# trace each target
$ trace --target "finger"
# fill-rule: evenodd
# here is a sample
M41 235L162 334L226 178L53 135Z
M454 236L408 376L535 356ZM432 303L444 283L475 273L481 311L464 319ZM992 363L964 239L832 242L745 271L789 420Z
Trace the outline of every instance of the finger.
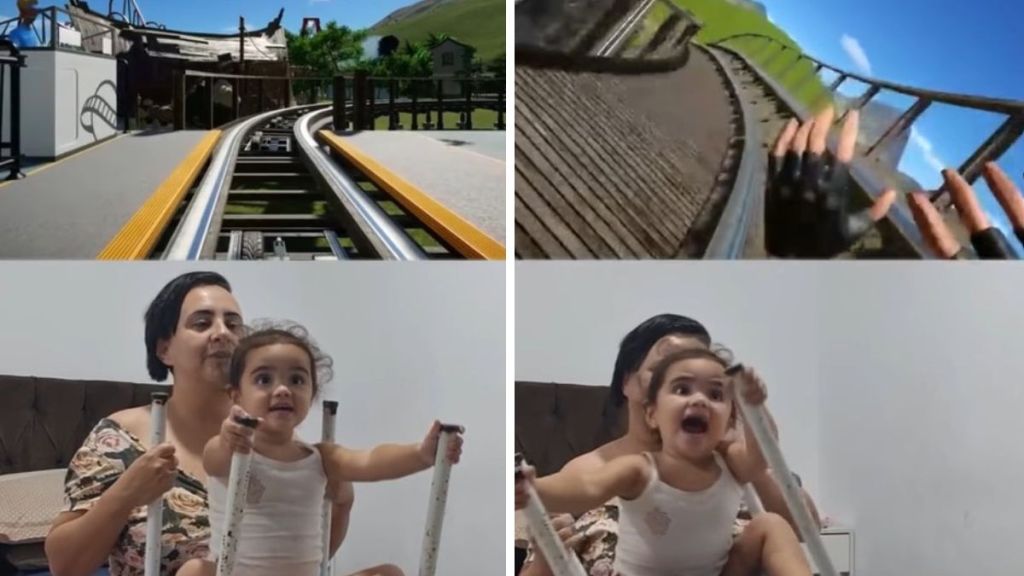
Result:
M954 170L948 169L943 171L944 179L960 218L971 234L984 230L989 227L989 223L972 189L959 173Z
M585 540L585 534L576 534L564 541L564 546L568 549L578 552L580 551Z
M952 258L960 251L961 246L944 222L942 217L928 199L924 193L912 193L907 195L907 201L916 224L918 228L922 233L926 242L935 255L947 259Z
M995 162L988 162L983 166L982 173L992 192L1007 215L1014 229L1024 228L1024 198L1019 190Z
M573 523L573 519L571 515L565 514L559 514L551 516L551 522L556 531L562 530L567 527L571 527Z
M796 153L798 157L802 157L808 146L808 141L810 133L814 125L814 120L812 119L802 124L796 133L790 146L790 150Z
M163 443L159 444L152 449L153 454L157 457L162 458L174 455L175 451L174 445L168 442Z
M799 122L794 118L788 121L784 128L780 133L774 145L772 155L781 163L781 159L789 148L799 128Z
M823 154L826 148L828 134L834 118L834 111L832 107L828 106L815 118L813 127L810 133L808 147L808 152L819 154Z
M841 163L848 164L853 159L859 126L859 110L850 110L845 119L840 134L839 141L836 152L836 160Z
M560 540L565 541L575 535L575 531L572 525L561 527L555 530Z
M887 189L877 198L868 211L869 216L873 223L882 219L890 210L897 197L896 191L892 189Z

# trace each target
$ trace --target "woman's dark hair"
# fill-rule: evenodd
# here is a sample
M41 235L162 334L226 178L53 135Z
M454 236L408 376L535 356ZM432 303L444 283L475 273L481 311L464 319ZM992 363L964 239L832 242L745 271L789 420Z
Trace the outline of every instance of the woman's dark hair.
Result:
M302 349L308 356L310 361L313 396L317 395L320 389L320 385L329 382L333 376L333 359L321 350L302 325L288 321L273 321L265 320L255 322L253 326L247 327L245 336L242 337L234 351L230 362L229 375L229 388L234 389L239 388L249 353L256 349L276 344L290 344Z
M188 272L177 277L165 285L150 304L144 316L145 322L145 342L147 354L147 368L150 376L154 381L161 382L167 378L170 368L161 361L157 354L157 343L172 337L175 333L183 302L188 293L197 287L208 286L218 286L231 293L231 286L223 276L214 272Z
M648 404L654 404L659 390L664 384L668 371L674 364L691 359L704 359L711 360L719 364L724 368L728 368L731 356L724 348L706 349L697 348L677 351L669 354L663 358L653 367L651 380L647 392L647 400Z
M639 369L650 350L663 336L676 335L695 338L707 346L711 343L710 334L702 324L691 318L673 314L660 314L646 320L631 330L621 341L613 372L609 391L603 412L601 425L597 435L598 446L612 439L616 423L621 408L625 401L623 387L625 380Z

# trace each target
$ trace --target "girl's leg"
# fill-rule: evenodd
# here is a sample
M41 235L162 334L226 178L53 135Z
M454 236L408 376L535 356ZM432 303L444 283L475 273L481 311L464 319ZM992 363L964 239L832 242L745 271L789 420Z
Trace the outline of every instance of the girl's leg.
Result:
M349 575L347 576L404 576L404 572L397 566L392 564L385 564L371 567Z
M765 513L754 518L735 542L725 567L722 572L722 576L754 576L759 568L764 570L770 576L811 576L810 568L798 539L789 524L779 515L772 513Z
M216 576L216 565L212 562L200 559L193 559L186 562L177 572L175 576Z

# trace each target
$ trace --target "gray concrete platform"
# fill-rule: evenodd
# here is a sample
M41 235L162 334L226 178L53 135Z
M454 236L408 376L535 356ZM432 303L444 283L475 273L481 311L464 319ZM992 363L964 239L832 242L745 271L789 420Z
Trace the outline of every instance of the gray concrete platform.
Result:
M27 178L0 184L0 259L93 259L106 245L144 202L203 138L205 131L179 131L175 132L140 132L123 135L61 160L26 170Z
M505 174L505 131L465 131L447 130L441 131L365 131L357 133L339 133L360 150L474 225L500 243L505 244L505 213L506 197Z

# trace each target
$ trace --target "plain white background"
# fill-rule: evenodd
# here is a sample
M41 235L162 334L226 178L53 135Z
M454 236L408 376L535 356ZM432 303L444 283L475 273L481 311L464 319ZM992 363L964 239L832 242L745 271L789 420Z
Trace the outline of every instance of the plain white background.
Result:
M1024 313L1018 305L1024 269L1004 264L944 263L691 263L518 264L516 268L516 379L608 385L618 343L628 330L651 315L665 311L689 315L706 324L714 339L730 346L740 360L761 369L769 389L769 405L779 422L783 450L791 467L800 473L823 511L856 531L856 572L865 576L1020 574L1024 559L1011 541L1019 531L1020 487L1024 482L1024 453L1021 449L1024 357L1017 349Z
M186 270L210 269L223 273L232 284L246 320L261 317L292 319L304 325L335 362L335 378L321 396L341 402L335 430L338 441L356 448L388 441L419 442L435 417L467 427L462 463L453 468L438 567L439 573L469 576L495 572L505 561L506 540L501 520L505 512L505 347L504 264L363 264L339 266L286 263L207 263L200 265L164 263L103 264L102 263L4 263L0 293L0 374L147 382L142 313L164 283ZM417 572L432 473L428 471L399 481L357 485L350 532L335 560L336 575L374 564L394 562L411 575ZM321 410L314 408L299 430L303 438L314 442L320 438Z

